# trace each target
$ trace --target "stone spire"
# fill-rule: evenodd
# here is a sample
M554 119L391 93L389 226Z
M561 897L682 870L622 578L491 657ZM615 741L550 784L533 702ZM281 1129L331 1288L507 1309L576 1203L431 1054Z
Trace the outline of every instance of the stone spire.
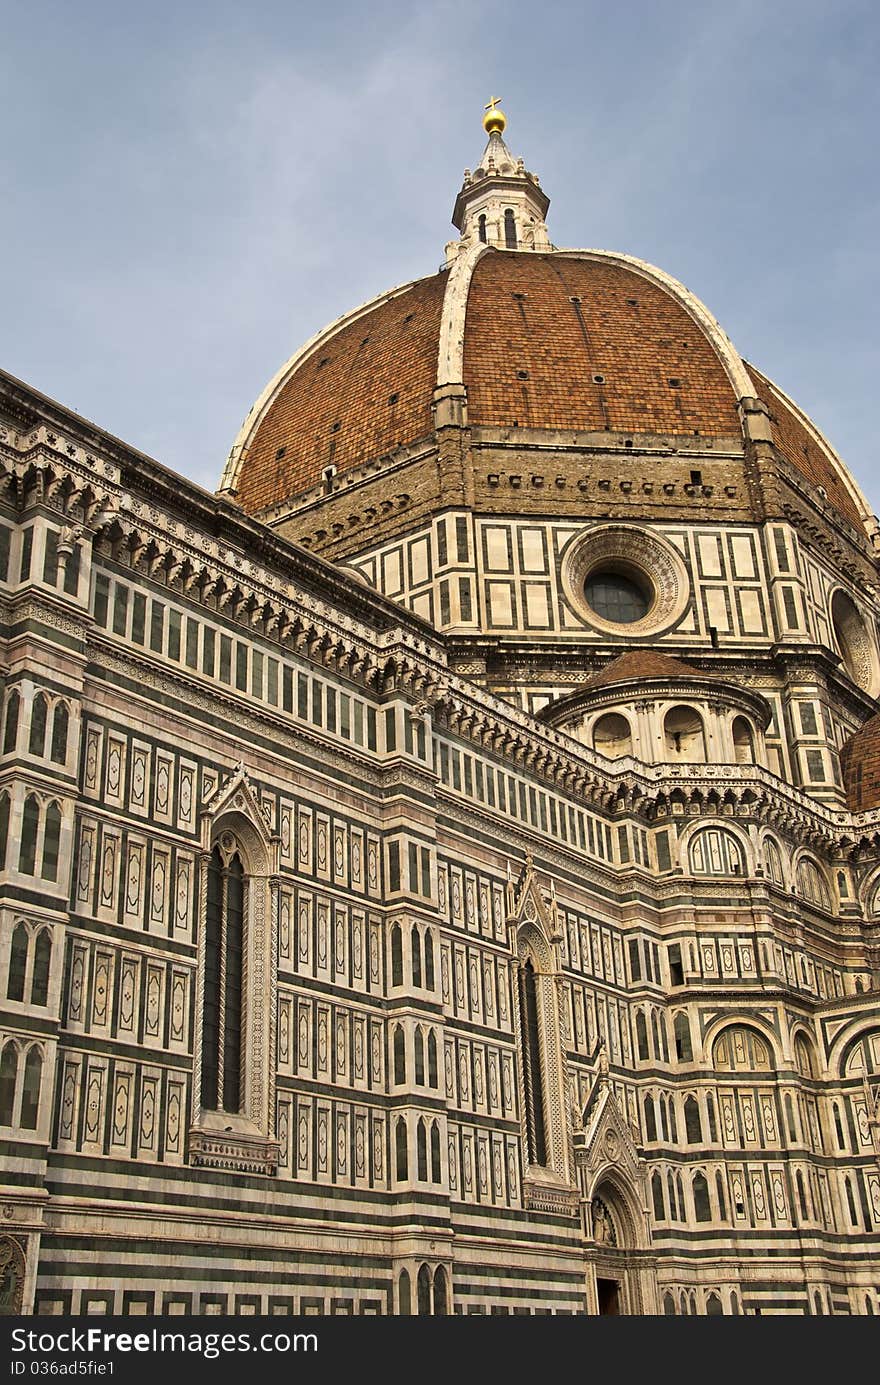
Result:
M526 170L522 159L513 157L502 136L508 121L498 105L499 98L491 98L482 123L490 139L474 172L467 170L453 210L452 221L461 234L460 243L452 242L446 250L450 259L466 245L483 242L502 249L546 250L551 248L545 220L549 199L542 189L536 175Z

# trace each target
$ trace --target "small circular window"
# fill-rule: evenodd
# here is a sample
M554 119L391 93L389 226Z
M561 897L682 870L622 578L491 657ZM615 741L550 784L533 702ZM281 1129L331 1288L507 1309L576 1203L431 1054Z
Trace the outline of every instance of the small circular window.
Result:
M651 597L644 584L621 572L602 567L591 573L585 583L585 597L590 609L601 618L612 623L629 624L643 619L648 613L651 603Z

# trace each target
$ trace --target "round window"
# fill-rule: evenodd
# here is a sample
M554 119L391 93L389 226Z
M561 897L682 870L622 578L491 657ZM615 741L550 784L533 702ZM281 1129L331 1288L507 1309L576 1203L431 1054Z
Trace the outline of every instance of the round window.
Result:
M585 583L585 597L590 609L601 618L611 623L628 624L641 620L647 615L651 604L650 596L639 582L621 572L601 567L590 574Z

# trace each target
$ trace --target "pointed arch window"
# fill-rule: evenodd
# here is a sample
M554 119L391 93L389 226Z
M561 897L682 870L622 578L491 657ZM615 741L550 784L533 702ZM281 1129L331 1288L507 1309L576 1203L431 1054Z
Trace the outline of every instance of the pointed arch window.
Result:
M209 860L205 944L205 979L202 1027L202 1106L206 1109L238 1113L241 1109L241 1086L243 1007L243 936L246 896L245 874L240 855L232 843L232 850L223 851L218 843L213 849Z
M414 1039L414 1058L415 1080L417 1084L424 1085L425 1081L425 1045L424 1034L420 1027L416 1029Z
M414 987L422 987L422 956L421 937L418 927L413 927L411 936L412 954L412 978Z
M487 243L487 218L485 213L479 215L478 220L478 236L481 243Z
M0 1058L0 1125L8 1126L13 1124L14 1106L18 1067L18 1048L14 1042L9 1041L3 1048Z
M50 757L53 762L62 765L66 763L67 753L69 722L69 712L65 702L59 701L55 707L53 715Z
M42 1076L43 1060L41 1050L35 1044L29 1051L25 1062L19 1125L24 1129L36 1130L38 1122L40 1091Z
M58 863L60 844L61 820L61 812L56 802L52 802L48 805L45 818L41 874L44 879L52 881L57 880Z
M394 923L391 932L391 986L399 986L403 984L403 965L402 932L399 923Z
M418 1272L417 1287L418 1315L431 1315L431 1275L427 1264L422 1264Z
M427 1044L428 1062L428 1085L434 1088L438 1087L438 1064L437 1043L435 1035L433 1031L429 1031Z
M40 693L34 699L32 706L28 751L33 756L40 757L44 756L48 714L48 701L44 694Z
M38 1006L45 1006L48 1001L48 992L52 945L49 931L45 928L40 931L37 937L34 949L34 957L31 982L31 1004Z
M10 801L8 793L4 792L0 796L0 869L5 869L8 837L10 806Z
M427 1181L428 1171L427 1133L424 1119L420 1117L417 1124L417 1178L421 1181Z
M437 1122L433 1122L431 1128L430 1142L431 1164L431 1178L434 1183L440 1183L442 1178L440 1143L440 1132Z
M395 1134L396 1174L398 1181L405 1181L408 1176L408 1144L406 1123L403 1117L397 1119Z
M535 969L529 957L519 969L519 1001L523 1056L523 1072L525 1096L525 1118L527 1151L529 1163L542 1166L547 1164L547 1145L540 1043L538 1000Z
M30 795L26 798L22 819L22 830L19 860L20 873L34 875L36 862L37 838L40 812L39 802L35 796Z
M402 1084L406 1082L406 1068L405 1035L403 1028L397 1025L394 1032L393 1043L393 1054L394 1080L396 1084Z
M515 216L513 209L507 208L504 213L504 221L505 243L507 249L517 249L517 236Z
M11 943L8 973L7 998L11 1000L20 1002L24 1000L25 982L29 944L29 938L28 931L24 923L19 922L14 929Z
M3 744L3 753L7 754L15 752L17 744L20 701L19 693L13 690L7 697Z
M426 931L424 942L424 984L427 989L433 990L435 983L434 952L433 941L430 931Z

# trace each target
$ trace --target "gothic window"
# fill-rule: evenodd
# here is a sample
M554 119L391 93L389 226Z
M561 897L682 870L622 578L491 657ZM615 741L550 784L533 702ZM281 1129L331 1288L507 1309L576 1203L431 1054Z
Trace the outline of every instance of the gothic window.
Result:
M481 243L487 243L487 221L486 214L480 214L478 218L478 235Z
M414 987L422 987L422 962L421 939L420 933L417 927L413 927L411 936L412 952L412 981Z
M816 1066L814 1053L811 1044L804 1036L799 1034L795 1039L794 1050L795 1063L800 1076L809 1080L814 1079L816 1075Z
M8 837L10 802L8 793L4 792L0 795L0 869L4 869L6 864L6 853Z
M647 1027L647 1022L643 1011L638 1011L636 1018L636 1031L638 1056L641 1061L647 1061L649 1057L649 1049Z
M45 817L41 874L44 879L52 881L57 880L57 873L60 841L61 819L61 811L56 803L52 802L47 807Z
M38 693L32 703L30 731L28 748L29 754L40 758L44 755L48 713L48 702L44 694Z
M535 971L531 958L519 967L519 1001L523 1056L523 1073L525 1096L526 1140L529 1163L544 1166L547 1162L547 1149L539 1025L538 1000Z
M673 986L680 986L684 984L684 974L682 961L681 948L679 944L675 944L669 947L668 957L670 976L670 984Z
M10 1041L4 1045L0 1059L0 1125L11 1126L14 1122L14 1107L18 1068L18 1047L14 1042Z
M410 1276L405 1268L400 1271L398 1282L398 1311L400 1315L409 1315L411 1312L411 1295Z
M717 1130L714 1099L710 1091L706 1096L706 1103L708 1119L710 1141L713 1143L717 1142L718 1137Z
M689 1019L685 1012L679 1012L676 1016L674 1022L674 1028L676 1055L679 1060L685 1062L691 1062L693 1057Z
M659 1099L659 1125L658 1127L660 1135L663 1140L668 1140L670 1127L669 1122L669 1106L665 1095L661 1095Z
M802 857L798 865L797 872L798 890L805 899L825 909L831 909L831 898L828 884L823 872L816 862L807 857Z
M243 1013L243 955L246 884L242 860L232 840L222 848L218 843L212 850L208 868L205 952L204 1002L202 1024L202 1075L201 1104L204 1109L239 1113L241 1108L242 1029Z
M424 1119L420 1117L417 1123L416 1139L417 1151L417 1178L421 1181L427 1181L428 1173L427 1134Z
M797 1135L792 1098L790 1093L785 1093L784 1105L789 1138L792 1141L796 1141Z
M771 1056L766 1041L751 1029L744 1026L732 1026L722 1031L713 1045L713 1067L719 1071L771 1071Z
M447 1280L446 1272L443 1266L438 1266L435 1271L434 1278L434 1315L447 1315L449 1311Z
M667 1292L664 1296L663 1303L663 1311L666 1316L676 1315L676 1309L674 1297L671 1293Z
M719 1170L716 1174L716 1194L718 1203L719 1213L721 1220L727 1220L727 1212L726 1199L722 1174Z
M839 1104L835 1101L833 1104L833 1112L837 1141L839 1149L845 1149L846 1145Z
M509 208L504 211L504 219L505 241L506 248L513 249L517 249L517 237L515 217L513 210Z
M431 1274L429 1268L426 1264L422 1264L418 1272L417 1287L417 1306L419 1315L431 1315Z
M785 883L781 852L779 846L773 838L767 836L764 840L764 858L767 871L772 882L779 887L783 887Z
M22 819L22 831L19 858L19 869L22 873L33 875L35 871L36 861L37 837L40 813L38 799L30 794L26 799Z
M424 1085L425 1079L425 1049L424 1034L420 1027L416 1029L414 1039L414 1057L415 1081L417 1084Z
M403 968L402 933L400 925L395 922L391 931L391 984L396 987L403 984Z
M679 1220L676 1197L675 1187L672 1172L668 1170L667 1175L667 1190L670 1220Z
M715 1293L710 1293L706 1302L706 1314L711 1316L714 1315L723 1315L723 1309L720 1297Z
M434 1122L431 1127L430 1145L431 1155L431 1173L432 1181L436 1183L441 1182L442 1173L441 1166L440 1139L440 1133L438 1124Z
M693 1176L692 1188L696 1221L702 1222L711 1220L711 1213L708 1183L703 1172L698 1172Z
M645 1140L651 1142L656 1141L657 1137L656 1116L655 1117L654 1098L648 1093L643 1100L643 1104L645 1128Z
M678 1143L677 1124L674 1099L670 1098L669 1109L669 1123L670 1137L673 1143Z
M402 1027L398 1026L394 1029L393 1048L394 1080L396 1084L402 1084L406 1082L405 1034Z
M433 990L435 984L434 951L433 940L430 931L426 931L424 942L424 984L427 989Z
M665 1209L662 1178L657 1171L652 1176L651 1184L654 1220L661 1221L665 1220Z
M34 956L31 983L31 1004L38 1006L46 1006L48 999L48 990L52 943L50 934L47 929L42 929L38 934L34 948Z
M7 999L20 1002L24 1000L25 982L29 944L29 933L24 923L19 922L14 929L11 944L8 974Z
M35 1045L29 1049L25 1063L19 1123L22 1129L36 1130L38 1121L40 1089L43 1063L41 1050Z
M406 1123L404 1117L399 1117L396 1122L395 1133L396 1175L398 1181L405 1181L408 1176L408 1144Z
M19 693L13 690L7 695L3 745L3 754L13 753L16 749L17 743L20 702Z
M428 1084L432 1087L438 1087L438 1067L437 1044L436 1038L433 1031L429 1031L427 1044L428 1060Z
M807 1220L809 1216L805 1186L801 1169L796 1172L796 1184L801 1215L804 1220Z
M661 1022L656 1009L651 1012L652 1028L652 1035L655 1055L659 1058L663 1051L663 1047L661 1039Z
M686 1098L684 1108L686 1139L689 1144L698 1144L702 1142L703 1134L698 1103L695 1097L691 1095Z
M50 757L53 762L62 765L66 764L69 721L69 714L67 706L64 702L58 701L55 706L53 717Z
M731 833L722 829L704 828L693 835L689 847L689 860L691 872L698 875L743 875L745 867L745 860L742 847L736 837Z

